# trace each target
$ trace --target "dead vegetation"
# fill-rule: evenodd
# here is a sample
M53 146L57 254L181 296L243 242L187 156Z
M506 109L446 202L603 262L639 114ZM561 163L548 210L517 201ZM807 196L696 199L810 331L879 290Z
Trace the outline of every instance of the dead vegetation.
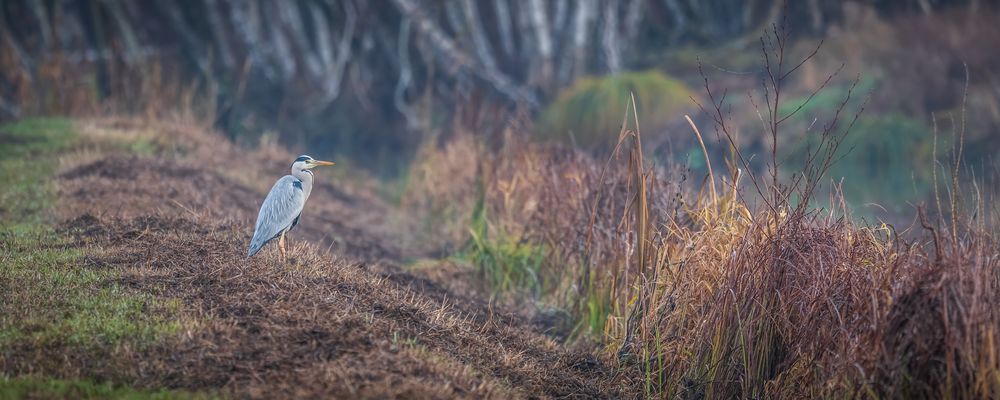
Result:
M389 226L371 222L387 219L391 211L350 192L349 183L334 186L324 179L312 196L306 222L294 233L292 265L281 265L272 250L248 261L243 255L260 190L242 185L216 170L212 161L199 165L177 151L174 156L138 156L91 146L65 156L65 169L58 177L58 213L64 221L57 230L85 255L74 268L117 271L112 281L102 282L179 305L177 310L148 309L180 321L177 329L152 342L121 341L87 348L56 342L40 345L19 341L5 350L0 365L5 374L26 374L116 382L146 387L217 391L242 397L392 397L425 398L629 397L632 389L601 359L585 349L569 350L541 332L527 318L492 306L482 298L453 293L439 283L407 272L399 263L404 242L392 242ZM210 153L223 158L225 146ZM331 232L341 235L334 239L323 235Z
M179 305L173 309L150 307L146 312L175 322L176 327L151 342L122 341L84 348L68 342L12 342L0 361L4 372L211 391L252 397L297 396L454 398L675 396L689 398L744 397L990 397L997 393L998 270L995 239L984 219L963 219L958 200L940 208L958 211L933 220L924 216L908 231L850 223L839 210L821 212L776 201L754 213L741 195L735 168L722 189L686 194L665 170L648 167L642 159L638 131L622 130L622 152L605 166L582 154L507 137L504 151L486 158L471 137L451 158L429 159L428 172L453 170L433 163L477 160L477 174L423 187L439 192L421 194L421 181L415 179L409 201L430 208L448 198L459 214L469 212L466 231L482 243L454 242L479 269L478 274L512 273L525 254L542 254L544 260L529 271L535 278L517 281L499 292L533 289L540 303L567 310L564 315L534 308L528 315L488 301L479 291L451 283L462 264L409 270L398 263L402 254L422 254L419 240L393 242L385 232L407 233L390 216L394 211L349 182L317 191L309 209L313 219L295 232L293 264L283 267L271 251L248 261L241 254L256 205L252 202L266 189L244 185L223 169L225 165L253 175L252 163L279 163L280 154L258 153L229 165L227 149L173 148L137 156L89 135L66 156L57 180L59 233L85 255L73 268L117 271L112 279L98 282ZM597 339L606 350L595 354L585 345L567 348L542 331L564 337ZM322 232L351 232L331 243ZM977 214L986 216L987 202L979 201ZM191 158L216 155L199 166ZM759 190L787 200L782 191Z
M298 242L294 247L295 266L280 266L273 256L246 261L240 255L246 236L240 225L205 225L181 218L142 217L128 221L103 221L84 216L69 224L81 241L101 246L103 255L90 258L90 264L129 269L120 283L130 289L181 300L197 326L144 351L123 350L116 357L121 364L103 369L86 366L96 378L127 379L149 387L219 388L226 392L257 397L296 396L452 398L456 397L495 398L568 395L575 392L589 398L616 391L608 379L614 375L589 354L567 352L514 316L491 313L482 302L453 296L390 265L373 266L364 262L333 257L311 244Z
M858 115L844 111L851 97L864 97L851 86L830 120L817 123L817 146L810 149L797 173L785 173L778 155L789 115L779 109L783 81L806 61L783 59L786 33L777 25L762 42L767 77L756 99L768 143L765 161L755 161L739 147L724 93L712 93L706 78L706 111L728 149L724 175L708 176L697 194L679 189L686 176L645 162L633 104L623 123L616 151L605 166L580 153L524 142L509 134L496 151L470 135L460 135L450 143L426 151L408 197L415 210L443 210L470 217L450 227L480 276L491 287L532 294L544 304L559 304L576 334L592 332L624 371L643 378L643 396L693 398L991 398L1000 396L1000 352L994 341L1000 330L1000 289L995 200L982 177L967 176L962 162L964 130L955 129L949 163L940 181L935 217L928 217L923 206L915 207L910 227L853 222L834 184L828 208L817 208L813 202L829 168L842 156L841 145ZM527 270L532 279L521 278L526 248L544 255ZM461 170L461 179L448 180L442 174Z
M421 398L601 397L756 398L1000 398L1000 355L995 343L1000 327L1000 260L995 229L996 206L982 182L963 185L960 132L933 212L917 212L910 227L852 222L836 194L827 209L812 208L817 186L835 158L851 114L822 127L822 141L798 174L783 177L776 155L785 115L778 115L780 82L789 71L777 64L760 100L771 164L753 165L728 125L724 98L707 93L705 109L728 144L726 165L691 185L684 169L645 162L639 127L623 121L614 155L605 163L581 152L530 142L513 127L496 142L462 131L444 143L426 145L418 157L400 211L380 199L369 186L344 174L321 176L303 223L292 235L295 256L291 266L280 266L271 251L247 262L242 254L259 199L274 177L285 172L291 155L271 144L249 154L203 128L179 122L148 123L129 119L103 119L79 123L82 140L62 158L56 210L68 247L85 253L73 269L117 271L114 277L96 283L180 305L170 310L142 303L143 311L177 325L151 342L119 341L85 349L68 342L15 341L3 351L2 373L105 380L143 386L215 391L240 397L398 397ZM449 255L453 258L403 266L404 259ZM6 314L22 319L34 311L7 305ZM5 296L30 294L4 279ZM774 42L761 43L767 53L783 41L776 31ZM0 249L19 245L4 235ZM627 119L638 120L633 104Z

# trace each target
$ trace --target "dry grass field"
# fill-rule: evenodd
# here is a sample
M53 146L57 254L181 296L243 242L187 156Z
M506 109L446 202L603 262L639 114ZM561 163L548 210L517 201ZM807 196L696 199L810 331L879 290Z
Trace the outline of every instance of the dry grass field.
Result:
M258 202L272 176L283 174L291 154L270 144L248 153L196 124L105 118L80 120L34 119L4 126L2 265L0 335L4 396L48 398L105 397L502 398L761 397L976 398L996 396L1000 388L1000 357L995 342L1000 326L1000 261L993 229L996 206L974 180L969 188L954 177L943 177L946 198L927 211L922 205L910 228L852 222L836 203L820 210L779 190L754 211L731 182L741 179L737 171L694 194L685 189L683 170L648 166L642 159L638 133L622 130L618 154L603 164L580 152L508 138L499 152L466 134L423 150L398 204L384 199L370 180L335 168L321 172L302 225L291 235L291 258L285 263L271 247L251 260L244 256Z
M998 2L971 0L843 1L475 1L363 0L126 2L106 0L0 1L0 399L428 398L545 399L1000 399L1000 78ZM317 171L315 185L283 259L274 243L246 258L259 208L273 184L302 152L337 164Z
M273 248L250 260L244 256L258 202L267 188L246 183L285 172L290 155L276 149L240 156L214 134L189 127L110 120L76 122L37 120L6 128L2 141L24 147L23 156L51 159L51 175L37 174L22 183L46 188L45 205L29 211L18 204L4 210L2 302L0 370L15 380L5 383L5 396L23 391L31 397L132 396L125 388L171 388L164 396L334 397L351 398L413 397L422 398L629 397L635 393L604 359L582 348L568 350L525 316L491 304L488 298L449 291L446 284L409 271L400 262L422 254L406 235L416 234L403 216L351 181L321 175L304 224L292 237L292 259L284 265ZM22 146L18 130L51 130L65 142L54 148ZM16 194L9 199L35 203Z

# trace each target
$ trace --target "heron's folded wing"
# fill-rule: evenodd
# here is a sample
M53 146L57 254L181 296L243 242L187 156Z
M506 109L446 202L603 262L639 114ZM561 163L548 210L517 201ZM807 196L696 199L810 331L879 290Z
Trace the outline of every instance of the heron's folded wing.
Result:
M254 236L250 247L260 246L277 236L284 229L290 226L303 209L305 197L300 185L295 185L299 181L292 176L286 175L277 181L268 194L262 205L257 218Z

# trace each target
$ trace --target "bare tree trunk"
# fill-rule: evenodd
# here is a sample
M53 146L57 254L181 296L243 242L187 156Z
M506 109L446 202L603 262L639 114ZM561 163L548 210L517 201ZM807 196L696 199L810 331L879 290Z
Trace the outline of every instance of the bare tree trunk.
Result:
M308 4L298 3L294 3L289 5L278 7L276 16L278 20L285 29L280 29L288 41L291 55L294 59L298 60L298 64L303 66L302 71L315 78L321 78L323 71L321 67L321 63L310 44L310 40L307 35L299 10L296 9L297 6L308 6Z
M566 64L572 69L573 57L572 28L574 12L572 8L572 4L566 0L558 0L555 7L553 28L554 46L553 52L554 56L553 65L553 73L550 91L556 90L566 82L567 75Z
M619 50L620 43L619 42L617 10L617 2L613 0L605 2L602 37L602 44L608 69L611 74L617 74L621 69L621 58Z
M541 0L530 0L528 3L530 17L533 25L538 45L538 53L542 63L540 75L534 83L539 86L546 86L546 83L551 81L553 48L551 33L551 29L548 23L548 18L546 14L545 5Z
M460 7L461 5L455 1L444 2L445 15L447 23L458 37L457 41L464 42L468 42L468 38L465 34L467 31Z
M119 0L103 0L102 2L110 12L113 18L121 36L125 46L125 53L123 58L126 63L131 63L141 57L140 53L141 49L135 32Z
M5 39L11 48L21 67L23 75L33 82L35 73L35 64L30 54L25 48L8 25L6 14L0 6L0 35Z
M626 37L625 41L627 44L631 44L637 39L642 19L642 15L641 11L642 7L642 0L631 0L627 5L624 30Z
M683 10L678 3L677 0L664 0L664 3L674 22L672 30L674 32L674 36L681 34L686 29L687 19Z
M33 14L37 21L39 30L41 34L43 51L50 49L52 42L52 30L47 13L46 12L44 2L40 1L30 1Z
M267 61L267 53L262 47L263 35L261 31L261 24L258 3L253 1L231 3L230 21L238 35L237 35L245 48L252 67L260 68L266 77L270 79L275 78L276 72Z
M480 66L471 58L460 50L450 38L430 19L424 14L417 3L413 0L393 0L402 13L413 20L416 24L417 30L428 38L428 42L435 48L438 55L435 61L445 67L446 73L456 77L461 74L468 74L489 83L501 94L513 101L535 107L539 105L538 100L534 94L528 90L519 86L508 77L498 70Z
M569 20L568 15L570 14L567 0L557 0L555 4L555 8L553 16L553 36L557 38L555 46L558 47L559 39L562 38L564 31ZM554 49L554 53L559 53L559 48Z
M524 58L537 57L538 53L537 47L538 43L534 33L533 24L531 20L530 12L526 10L527 6L527 2L520 1L514 11L515 32L519 35L519 40L520 46L518 56ZM534 65L530 65L528 69L536 67Z
M196 34L191 31L176 3L170 2L157 2L162 11L166 14L170 23L170 28L174 30L180 38L186 54L201 74L205 77L211 77L208 60L204 56L199 45L200 42Z
M280 67L280 79L285 82L291 81L295 76L297 67L295 58L290 47L290 41L286 34L281 30L279 24L270 23L266 24L268 40L273 48L274 57L273 61ZM281 11L273 8L276 7L281 8L279 4L272 2L265 2L264 6L270 6L267 13L276 19L281 15Z
M351 43L355 35L358 16L356 8L351 1L343 1L343 5L345 13L344 29L341 33L336 49L336 56L331 52L332 47L328 38L333 37L332 27L327 25L324 18L317 12L312 13L317 27L317 45L324 71L322 78L324 95L318 103L317 108L324 108L339 97L345 72L351 59L352 51Z
M505 54L509 56L514 54L514 46L512 32L512 25L509 5L507 0L495 0L494 4L496 11L498 28L501 44Z
M420 119L414 109L405 101L405 92L410 86L412 79L412 68L409 59L409 41L411 34L411 23L410 19L404 16L400 23L399 33L397 43L397 49L400 66L400 73L394 93L394 104L397 109L404 117L406 121L407 129L415 130L421 127Z
M220 56L223 67L228 70L235 66L234 58L229 45L228 39L223 29L222 17L220 16L219 9L218 0L206 0L205 7L207 11L207 15L212 33L215 50Z
M579 0L573 18L572 43L568 52L570 54L566 61L560 64L558 81L562 84L566 84L585 71L587 50L587 44L590 31L590 24L596 14L596 8L597 4L596 0Z
M91 3L81 7L83 11L80 17L85 33L89 47L94 49L98 52L102 52L106 50L105 41L105 33L103 24L100 18L99 3ZM98 57L96 61L97 89L98 97L100 101L104 101L110 94L111 90L109 77L105 57Z
M463 0L462 3L467 28L471 36L475 50L480 62L484 65L490 68L498 67L492 55L492 50L489 41L481 27L481 22L478 10L474 0Z

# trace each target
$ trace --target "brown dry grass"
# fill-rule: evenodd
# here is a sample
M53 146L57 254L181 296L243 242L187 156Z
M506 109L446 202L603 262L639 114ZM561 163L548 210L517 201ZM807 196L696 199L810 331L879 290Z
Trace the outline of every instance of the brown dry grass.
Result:
M101 248L103 254L90 257L90 262L100 267L127 269L120 283L133 290L180 299L198 326L145 351L120 350L113 358L117 366L62 364L57 371L34 371L60 374L80 372L72 368L85 368L93 378L125 379L151 387L219 388L226 392L255 397L293 396L298 397L333 396L339 397L498 398L578 394L589 397L614 392L606 367L586 353L568 353L514 316L492 314L480 300L461 298L437 288L435 284L400 272L393 265L376 266L331 256L310 243L298 243L292 248L296 256L293 266L282 266L274 256L245 261L241 254L246 235L241 225L210 225L182 218L141 217L129 221L101 220L85 216L70 222L68 228L82 241Z
M631 233L623 227L622 215L630 206L632 190L627 168L618 167L626 161L614 158L609 169L584 152L555 145L539 145L509 127L496 147L488 145L475 135L461 131L445 144L425 146L411 175L403 204L408 213L422 219L435 234L430 236L445 240L444 247L454 249L460 253L470 249L470 231L483 224L483 235L502 252L504 248L525 244L540 249L545 259L536 284L546 303L570 310L572 316L561 329L575 330L577 334L592 330L600 337L608 309L592 309L588 302L604 295L613 285L630 285L637 272L633 269L622 269L633 249ZM650 171L650 186L664 195L649 199L664 219L682 218L684 171L678 168L658 168ZM532 303L531 295L500 299ZM582 318L592 318L594 326L573 325ZM525 311L538 312L538 307L528 306Z
M86 349L59 342L40 347L24 341L7 348L0 363L4 374L27 374L117 382L141 386L217 390L240 397L445 398L630 397L632 391L604 360L583 349L567 349L544 334L525 317L496 307L474 295L450 292L442 283L409 273L397 262L407 254L420 254L421 250L406 246L407 225L363 187L321 176L300 229L293 232L291 264L282 265L272 248L249 260L243 255L258 202L267 188L244 185L232 175L265 176L287 173L287 154L259 152L238 160L234 149L199 129L122 120L101 120L80 124L83 137L77 149L63 156L64 169L59 175L57 215L64 221L58 230L71 239L68 246L84 250L85 257L76 268L115 269L115 286L179 303L180 331L154 343L140 346L125 342ZM159 144L153 155L128 154L112 144L125 133L147 130Z
M487 211L486 225L494 238L545 247L547 256L538 274L544 279L541 301L570 310L578 329L588 326L627 372L642 377L645 397L716 398L992 398L1000 396L1000 352L995 343L1000 330L1000 262L992 197L979 189L984 185L958 175L965 167L953 164L938 217L915 216L913 225L899 230L889 225L852 222L836 196L826 211L789 201L794 190L809 198L835 150L819 149L811 170L796 186L783 186L782 180L759 177L759 189L740 179L738 151L733 151L729 175L717 196L707 188L697 195L677 190L677 183L664 183L673 175L643 162L638 132L622 128L620 149L603 170L601 163L577 152L534 145L511 135L497 152L469 137L460 137L461 153L447 146L426 158L425 171L458 171L463 164L469 177L448 182L440 176L414 181L411 194L422 205L458 198L448 206L465 205L464 215L474 215L477 199ZM769 198L767 206L754 207L750 191ZM832 135L827 143L835 146L840 139ZM607 309L595 311L594 304L606 304Z
M126 118L89 119L78 123L81 139L75 149L62 157L64 166L59 187L62 203L57 211L63 219L89 213L99 217L131 218L152 213L164 215L252 224L260 201L277 177L287 173L289 161L296 156L272 144L253 151L238 148L219 134L199 125L183 122L149 122ZM427 250L412 247L409 232L412 228L406 217L380 199L374 192L370 182L351 177L356 173L335 167L318 173L315 195L331 200L312 202L304 217L312 221L291 237L308 238L325 249L373 258L386 257L394 259L417 256ZM147 143L148 154L134 154L135 150L119 144L136 142ZM124 189L129 196L115 196ZM367 212L356 212L361 204Z
M631 298L653 305L640 314L640 322L633 326L639 342L628 352L638 359L635 367L648 375L650 392L685 397L744 397L799 398L806 397L981 398L997 396L997 350L993 339L1000 329L1000 316L995 312L1000 291L996 241L991 233L969 227L957 241L941 237L940 253L934 249L931 237L914 231L912 239L904 239L889 228L859 226L826 215L789 213L776 217L764 212L748 217L701 220L669 232L652 248L664 257L650 286L635 288Z
M286 172L291 153L270 144L253 153L237 148L182 115L156 124L127 119L100 119L78 125L85 140L63 159L57 215L66 222L61 231L88 254L79 268L107 268L122 272L117 285L181 302L182 332L150 347L112 346L96 349L15 345L0 362L3 372L104 379L141 385L220 390L243 397L584 397L777 398L831 397L898 398L1000 398L1000 355L995 343L1000 329L1000 258L995 230L987 228L989 200L979 196L979 209L958 213L958 184L952 186L937 218L920 217L902 233L889 226L851 223L835 202L828 213L791 205L776 175L751 188L737 172L739 154L731 150L730 177L706 180L714 187L697 194L685 192L683 171L645 164L638 130L621 129L620 150L606 164L576 151L530 143L511 129L496 143L462 132L444 144L423 148L404 199L405 213L382 202L367 185L333 170L322 173L303 224L292 236L296 255L290 267L280 266L271 251L247 262L241 255L258 202L274 178ZM515 259L521 250L540 250L545 258L536 275L539 297L519 296L518 309L486 299L481 287L467 282L476 272L459 259L409 270L398 263L403 259L471 251L470 237L484 233L489 251ZM540 331L553 329L558 335L600 341L605 351L594 355L586 344L568 350ZM772 202L758 210L743 196L753 189ZM569 315L534 308L538 300ZM140 156L128 145L144 142Z

